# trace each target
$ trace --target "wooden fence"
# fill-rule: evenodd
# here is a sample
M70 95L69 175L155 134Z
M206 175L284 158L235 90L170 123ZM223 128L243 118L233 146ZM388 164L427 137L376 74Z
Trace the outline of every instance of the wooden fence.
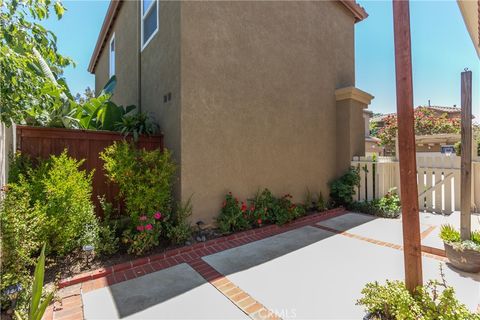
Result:
M448 157L444 155L428 155L427 156L417 155L417 178L419 197L419 208L423 211L447 214L460 210L460 158L454 155ZM400 194L400 186L398 161L394 158L388 157L377 157L375 160L370 157L355 157L351 165L360 169L360 185L357 190L356 195L356 199L360 201L369 200L380 198L384 195L392 188L397 188L397 193ZM472 209L476 212L480 212L480 161L477 159L472 162Z
M108 182L104 174L103 163L98 154L114 142L123 140L125 138L120 133L105 131L79 130L22 126L17 126L16 134L17 148L21 153L29 155L36 158L47 158L51 155L60 155L65 149L70 156L78 160L85 159L82 169L85 169L89 171L94 170L92 199L95 205L97 214L101 215L98 197L104 195L109 202L113 203L115 208L120 208L121 204L117 201L118 191L118 187ZM163 150L163 135L157 135L155 136L144 136L140 137L137 143L138 147L150 150L158 149Z

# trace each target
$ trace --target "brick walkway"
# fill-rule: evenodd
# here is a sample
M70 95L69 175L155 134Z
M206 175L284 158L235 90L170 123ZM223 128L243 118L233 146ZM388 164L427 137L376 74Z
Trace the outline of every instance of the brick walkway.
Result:
M369 238L315 224L321 221L342 215L347 212L343 209L336 209L325 212L313 214L302 218L283 226L272 225L261 228L238 233L189 246L172 250L120 264L112 267L103 268L60 281L59 301L47 309L44 319L51 320L83 319L83 307L81 294L138 277L183 263L187 263L215 288L252 319L279 319L276 315L265 307L262 303L256 300L234 283L227 277L216 270L201 258L219 252L273 236L291 230L306 226L311 226L329 231L337 234L391 248L402 250L402 246ZM427 251L422 254L441 261L446 261L441 252L431 252ZM422 234L422 238L427 236L434 228L430 228Z

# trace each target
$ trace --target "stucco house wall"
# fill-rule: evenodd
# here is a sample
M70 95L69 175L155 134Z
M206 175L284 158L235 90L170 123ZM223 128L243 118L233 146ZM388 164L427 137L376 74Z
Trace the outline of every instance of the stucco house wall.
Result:
M203 1L181 2L160 1L159 31L141 53L139 70L138 56L133 52L138 42L139 3L126 1L113 24L117 45L116 55L118 84L113 100L120 104L141 104L142 111L151 113L159 123L164 134L166 147L172 151L179 168L175 192L177 199L184 201L192 196L194 212L192 219L210 223L218 215L225 192L231 191L241 199L251 198L258 189L266 187L278 195L291 193L296 201L302 201L307 187L313 192L321 192L328 198L328 183L348 168L352 154L364 154L364 140L363 103L350 99L339 101L335 90L346 87L353 88L355 84L354 63L354 15L340 2L330 1L294 2L272 1ZM96 78L96 90L100 90L108 79L108 50L103 49L94 67ZM127 53L122 53L124 41L131 46ZM164 103L164 96L171 94L172 99Z
M264 2L187 2L182 4L182 177L182 197L193 194L195 212L203 219L209 219L218 213L225 193L231 191L243 199L252 197L258 188L269 187L276 195L291 193L296 201L302 201L307 187L328 196L328 184L337 174L337 144L337 109L334 92L336 88L354 85L354 20L340 4L332 2ZM363 117L360 108L357 121L362 130L360 142L363 146ZM348 168L349 160L343 162L343 169Z

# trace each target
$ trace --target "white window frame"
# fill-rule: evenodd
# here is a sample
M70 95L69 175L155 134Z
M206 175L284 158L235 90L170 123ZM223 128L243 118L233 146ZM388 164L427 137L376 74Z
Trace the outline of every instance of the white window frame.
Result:
M109 55L109 78L110 78L114 75L115 75L116 70L115 66L116 60L116 50L115 33L113 33L109 43L109 49L108 47ZM112 49L112 41L114 46L113 47L113 52ZM112 58L113 56L113 60Z
M140 0L141 26L141 51L143 51L154 37L158 31L159 27L159 10L160 4L158 0L154 0L147 9L145 13L143 11L144 0ZM154 3L156 3L157 12L156 13L157 22L155 31L153 32L149 38L145 41L144 36L144 20L145 18L150 12L154 6Z

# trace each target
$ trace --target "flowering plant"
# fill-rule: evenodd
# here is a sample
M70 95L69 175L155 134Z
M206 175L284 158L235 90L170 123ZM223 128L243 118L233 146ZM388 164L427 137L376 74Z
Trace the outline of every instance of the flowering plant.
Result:
M226 196L219 216L217 219L217 223L219 228L222 233L228 233L248 229L250 226L247 217L247 208L244 202L240 205L238 199L233 196L230 191Z
M127 250L128 253L137 255L141 255L148 251L159 244L159 238L163 230L163 216L161 212L157 211L149 215L145 214L139 216L134 230L128 228L123 234L123 242L129 246Z

